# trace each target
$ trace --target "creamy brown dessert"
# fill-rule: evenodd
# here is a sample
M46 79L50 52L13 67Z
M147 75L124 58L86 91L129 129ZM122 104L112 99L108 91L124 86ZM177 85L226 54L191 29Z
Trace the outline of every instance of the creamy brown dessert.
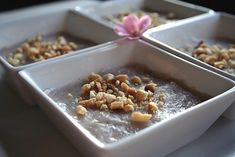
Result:
M117 141L122 138L136 133L145 128L172 116L200 103L203 99L195 94L177 84L173 81L164 81L165 79L155 75L150 71L138 66L131 66L133 65L115 69L111 69L103 71L98 74L92 74L88 76L88 79L82 80L59 89L52 89L45 91L64 111L73 116L75 120L85 128L93 135L102 142L108 143Z
M160 14L156 12L148 11L135 11L131 12L132 11L128 12L124 12L110 16L108 16L104 17L104 19L111 22L116 24L122 22L125 16L131 15L131 14L135 15L140 18L141 17L145 15L149 15L151 19L152 22L150 28L154 27L171 22L178 20L176 18L176 17L175 13L171 12L170 12L167 14Z
M81 43L77 44L74 42L68 41L65 36L61 35L57 36L56 39L50 40L44 40L41 35L37 35L34 37L29 39L18 47L19 48L16 48L15 52L11 53L10 54L7 59L9 63L15 66L23 65L29 63L36 62L52 58L66 54L73 52L81 48L86 47L86 45L92 45L92 44L86 41L81 41Z
M217 68L220 69L227 71L231 73L234 73L235 65L235 46L234 44L229 46L228 48L223 47L219 45L209 45L206 43L202 41L195 47L194 53L193 51L192 56L200 60Z

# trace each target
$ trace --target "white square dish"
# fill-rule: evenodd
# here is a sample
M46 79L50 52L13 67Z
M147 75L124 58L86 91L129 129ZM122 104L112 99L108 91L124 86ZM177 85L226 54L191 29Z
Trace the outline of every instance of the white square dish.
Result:
M229 106L234 100L235 89L233 81L188 62L168 53L145 42L140 40L132 41L120 40L112 43L108 43L102 47L85 52L71 57L63 58L29 68L19 72L20 75L35 97L35 100L62 131L72 142L77 149L86 156L106 157L110 156L114 157L123 156L135 157L150 156L163 156L192 141L197 138L211 126L214 122ZM67 111L65 106L61 106L56 100L48 95L48 90L53 89L58 89L71 83L84 79L92 72L98 72L108 68L116 68L131 64L140 64L154 73L162 76L166 75L171 79L179 81L188 87L197 91L213 97L197 105L179 113L173 116L146 128L133 135L123 138L118 141L111 143L106 143L99 140L91 133L82 126L84 125L78 122L71 112Z
M152 11L150 12L156 12L161 14L174 13L178 19L185 19L199 15L201 15L207 13L215 13L212 10L199 6L180 1L176 0L120 0L118 1L111 1L89 6L85 8L81 7L76 7L75 10L86 17L89 18L94 21L111 29L113 28L114 24L112 21L107 21L105 17L112 16L113 16L120 13L134 11L138 11L147 9Z
M213 15L208 15L191 20L180 23L171 27L166 26L166 27L163 26L159 28L154 28L144 33L143 38L147 41L170 52L187 60L201 66L220 74L229 78L235 80L235 74L231 74L222 70L221 70L192 57L192 52L185 51L189 47L195 47L201 40L207 42L214 44L219 44L224 45L231 44L235 42L235 27L234 29L235 21L235 17L231 15L224 13L217 13ZM235 104L233 109L232 106L224 115L228 118L235 119Z
M20 16L18 16L18 11L11 14L0 17L3 21L0 25L0 60L6 72L6 76L8 81L15 88L22 89L21 84L18 78L17 72L25 68L50 61L58 58L76 54L84 49L80 49L75 52L49 59L41 61L18 66L14 66L9 63L7 58L17 47L28 39L28 38L33 37L39 33L46 39L54 38L62 33L66 37L72 37L73 41L78 43L82 39L92 42L92 45L99 44L115 39L117 37L113 31L107 31L103 28L95 25L95 23L91 23L85 18L79 15L71 9L65 7L61 7L59 2L58 7L55 3L53 6L49 6L34 8L19 12ZM35 104L30 99L30 97L22 90L20 92L25 99L28 104ZM79 2L73 2L74 6L79 6ZM86 4L86 2L80 2L82 6ZM7 18L11 18L11 20L6 20ZM87 5L91 4L90 0ZM88 47L88 49L92 49L92 47Z

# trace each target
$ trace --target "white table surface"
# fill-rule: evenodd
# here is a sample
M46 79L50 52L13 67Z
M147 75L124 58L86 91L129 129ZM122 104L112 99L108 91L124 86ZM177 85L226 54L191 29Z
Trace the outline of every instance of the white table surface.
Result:
M73 146L48 119L38 106L28 106L13 89L12 90L2 77L2 67L0 66L0 115L0 157L66 157L82 157L78 151ZM198 139L182 148L172 153L167 157L231 157L235 156L235 122L221 117L216 122L209 130ZM157 157L157 151L155 156Z

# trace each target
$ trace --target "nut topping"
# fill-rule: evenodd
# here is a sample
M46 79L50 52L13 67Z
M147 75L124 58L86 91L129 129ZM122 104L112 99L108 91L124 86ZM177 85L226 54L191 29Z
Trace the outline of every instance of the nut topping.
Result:
M79 98L77 98L79 111L77 111L77 115L85 115L86 110L85 112L84 108L86 109L90 108L108 112L116 112L116 110L127 113L132 113L130 119L136 122L146 122L151 119L152 115L156 113L158 109L158 104L152 100L154 100L154 93L156 90L156 84L152 82L147 84L143 84L141 78L138 76L133 76L130 81L132 83L129 83L129 79L128 75L124 74L112 75L114 74L109 73L102 76L100 74L92 73L87 78L88 82L81 87L81 94ZM159 98L160 102L164 102L164 95L160 93ZM144 109L148 114L141 113Z
M17 48L15 52L8 57L8 62L13 65L16 66L26 64L26 62L35 62L44 60L67 54L78 49L78 47L75 43L71 42L69 42L62 36L57 37L57 39L55 41L51 42L47 42L42 40L42 36L40 35L38 35L33 38L28 39L28 41L24 43L18 48Z

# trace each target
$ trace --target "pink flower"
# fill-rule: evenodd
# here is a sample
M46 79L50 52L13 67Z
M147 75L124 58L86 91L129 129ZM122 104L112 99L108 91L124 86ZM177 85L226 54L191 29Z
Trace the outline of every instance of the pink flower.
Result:
M151 24L151 18L147 15L143 16L140 18L134 15L130 15L125 17L124 16L123 23L118 24L114 29L115 31L119 36L126 37L129 39L138 39L148 28Z

